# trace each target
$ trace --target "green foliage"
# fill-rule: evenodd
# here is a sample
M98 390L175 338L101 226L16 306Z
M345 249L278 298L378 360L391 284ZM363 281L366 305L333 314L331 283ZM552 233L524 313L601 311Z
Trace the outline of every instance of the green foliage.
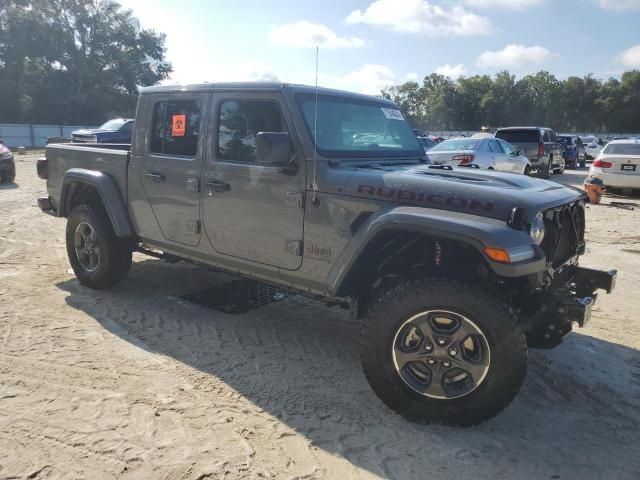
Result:
M549 72L543 71L526 76L518 80L506 70L491 77L486 75L480 76L462 77L455 81L437 74L427 75L420 86L417 82L408 82L382 91L382 96L395 101L415 127L430 130L478 130L483 126L535 125L548 126L563 132L586 132L590 131L627 133L640 132L640 71L630 71L623 74L621 80L612 78L604 82L590 75L559 80Z
M0 3L0 122L72 124L99 124L110 117L131 116L135 113L138 87L152 85L166 78L173 69L165 59L164 34L142 28L130 11L121 9L119 4L110 0L7 0Z

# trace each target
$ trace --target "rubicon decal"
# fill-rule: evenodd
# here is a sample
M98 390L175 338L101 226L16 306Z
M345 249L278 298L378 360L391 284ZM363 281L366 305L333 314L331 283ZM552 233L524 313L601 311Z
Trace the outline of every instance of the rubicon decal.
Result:
M467 199L456 196L450 196L439 194L433 194L393 188L377 187L366 185L359 185L357 192L361 194L369 195L385 199L394 199L400 201L415 203L429 204L437 206L448 206L454 208L490 212L494 209L494 202L484 202L473 199Z

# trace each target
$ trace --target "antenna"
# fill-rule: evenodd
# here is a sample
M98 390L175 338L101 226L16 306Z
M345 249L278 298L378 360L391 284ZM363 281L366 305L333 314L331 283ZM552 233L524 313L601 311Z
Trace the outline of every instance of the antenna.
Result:
M317 192L318 188L317 181L317 151L318 147L317 130L318 102L318 81L319 59L319 47L317 44L316 48L315 69L315 97L314 120L314 141L313 174L312 188L313 192L312 199L312 204L317 206Z

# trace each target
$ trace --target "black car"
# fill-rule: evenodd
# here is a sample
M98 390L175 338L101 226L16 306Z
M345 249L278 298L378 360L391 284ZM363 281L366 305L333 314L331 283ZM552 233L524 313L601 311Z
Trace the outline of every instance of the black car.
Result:
M563 156L565 160L566 166L574 168L578 166L585 167L587 155L585 146L580 137L578 136L562 135L557 137L564 147Z
M14 181L16 173L15 164L12 152L4 144L0 139L0 183L9 183Z

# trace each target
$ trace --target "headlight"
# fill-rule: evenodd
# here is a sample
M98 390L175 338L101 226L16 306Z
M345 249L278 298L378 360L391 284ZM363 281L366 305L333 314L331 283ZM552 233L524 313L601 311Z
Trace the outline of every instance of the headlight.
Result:
M6 152L0 155L0 160L8 160L12 158L12 153L10 152Z
M534 219L529 229L529 234L536 244L540 245L544 238L545 232L544 219L542 213L538 213Z

